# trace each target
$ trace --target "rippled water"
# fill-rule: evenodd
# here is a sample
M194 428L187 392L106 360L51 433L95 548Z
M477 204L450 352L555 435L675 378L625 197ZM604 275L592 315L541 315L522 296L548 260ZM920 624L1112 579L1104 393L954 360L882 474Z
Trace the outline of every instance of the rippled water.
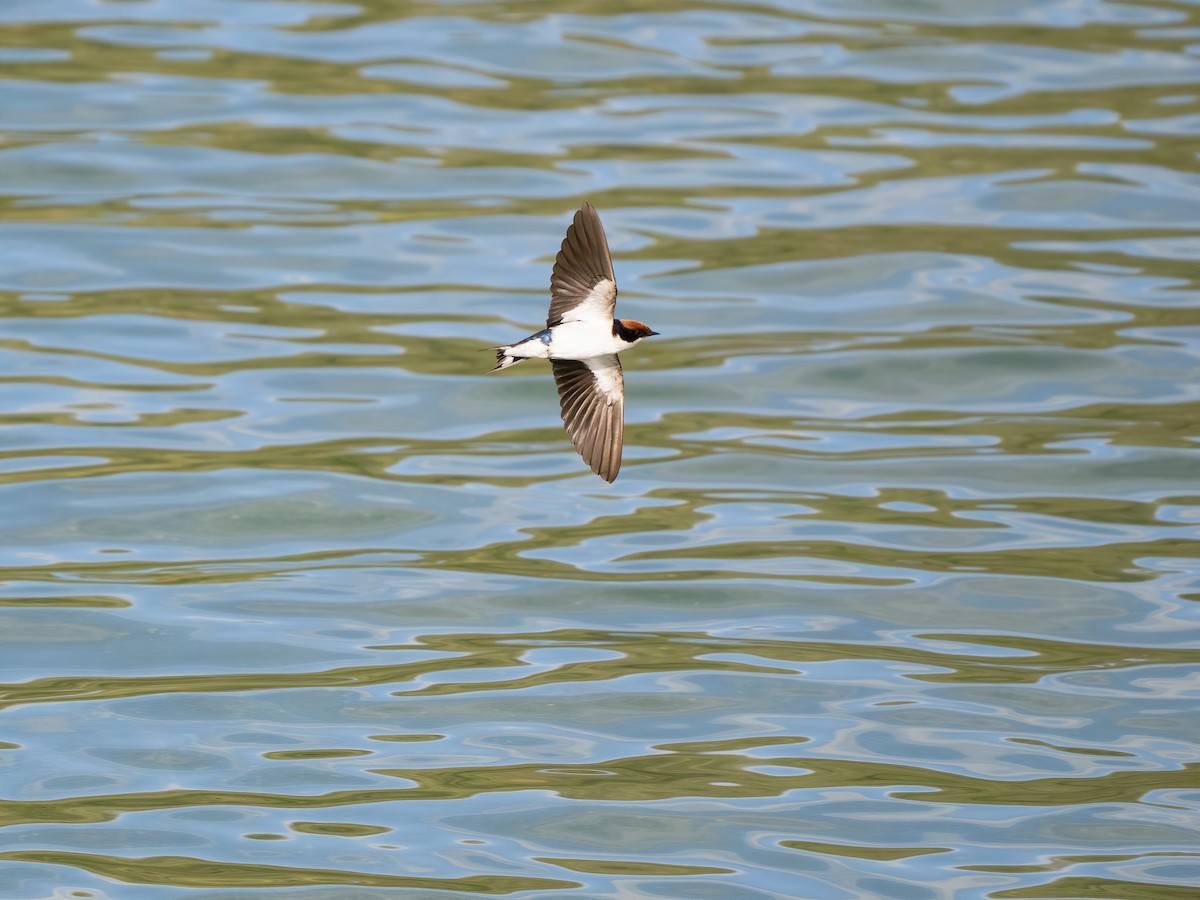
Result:
M1200 176L1200 8L1183 0L886 0L613 4L6 0L0 7L0 688L0 897L426 899L476 894L651 898L1200 897L1200 563ZM490 376L480 348L528 334L545 316L550 263L572 211L586 198L602 210L622 287L620 310L663 333L626 356L627 460L611 488L591 475L568 445L544 364Z

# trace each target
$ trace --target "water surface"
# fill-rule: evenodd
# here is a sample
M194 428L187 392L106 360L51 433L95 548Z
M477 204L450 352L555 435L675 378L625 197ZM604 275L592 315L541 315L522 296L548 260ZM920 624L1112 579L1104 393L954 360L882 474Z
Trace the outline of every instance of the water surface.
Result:
M909 0L607 4L8 0L0 19L0 898L451 898L470 894L581 898L1171 898L1200 896L1200 619L1200 307L1195 264L1200 251L1200 13L1193 2L925 2ZM572 211L586 198L602 210L622 291L619 309L663 333L626 355L626 466L612 487L588 473L565 439L545 366L488 376L485 348L541 327L552 259Z

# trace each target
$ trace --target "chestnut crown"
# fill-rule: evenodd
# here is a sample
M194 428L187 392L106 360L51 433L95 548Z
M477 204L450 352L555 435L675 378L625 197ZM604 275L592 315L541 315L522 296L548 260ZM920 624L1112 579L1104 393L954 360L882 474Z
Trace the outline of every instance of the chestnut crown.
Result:
M645 324L637 320L629 319L616 319L613 325L613 333L624 340L630 342L659 334Z

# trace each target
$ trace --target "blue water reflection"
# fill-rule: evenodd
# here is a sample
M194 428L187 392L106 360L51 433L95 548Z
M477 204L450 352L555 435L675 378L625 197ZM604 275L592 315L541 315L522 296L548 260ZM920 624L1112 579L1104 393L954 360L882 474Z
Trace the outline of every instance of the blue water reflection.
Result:
M1196 638L1200 333L1195 319L1200 98L1194 6L1180 2L825 0L617 10L510 3L89 2L13 0L0 8L0 671L0 898L451 898L465 893L557 897L1176 897L1200 882ZM551 261L572 210L587 198L601 209L621 284L621 314L653 322L663 336L627 355L626 465L611 487L586 472L564 436L546 369L489 375L485 348L542 326Z

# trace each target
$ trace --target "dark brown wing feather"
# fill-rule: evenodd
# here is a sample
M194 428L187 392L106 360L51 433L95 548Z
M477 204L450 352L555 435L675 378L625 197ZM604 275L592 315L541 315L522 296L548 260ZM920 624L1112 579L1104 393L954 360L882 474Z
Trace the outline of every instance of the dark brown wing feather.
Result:
M562 416L567 431L577 451L594 472L609 483L618 475L621 464L623 441L623 378L618 356L612 355L586 361L570 360L550 360L558 389Z
M606 237L598 213L590 203L585 202L575 215L555 260L551 281L551 303L547 320L547 328L561 323L566 315L581 304L588 303L588 312L596 314L595 318L612 317L616 299L615 277ZM593 296L593 290L605 279L612 284ZM591 307L607 307L607 312Z

